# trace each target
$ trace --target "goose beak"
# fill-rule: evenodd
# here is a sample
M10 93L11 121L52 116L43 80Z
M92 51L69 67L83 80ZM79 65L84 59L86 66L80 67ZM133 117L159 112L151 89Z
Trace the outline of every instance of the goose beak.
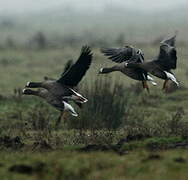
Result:
M98 74L102 74L103 72L103 68L100 68L99 72L98 73Z

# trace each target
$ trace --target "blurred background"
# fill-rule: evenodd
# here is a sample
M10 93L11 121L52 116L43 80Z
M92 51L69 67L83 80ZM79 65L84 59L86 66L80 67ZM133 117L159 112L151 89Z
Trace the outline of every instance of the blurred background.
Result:
M187 43L188 36L186 32L188 27L187 20L187 10L188 2L185 0L177 0L173 1L169 0L164 1L160 0L153 2L146 0L137 0L133 1L129 0L125 2L120 0L97 0L93 1L79 0L57 0L59 1L41 0L36 1L28 0L15 0L14 3L10 0L6 1L2 1L0 9L0 23L1 43L2 49L5 45L32 46L32 39L38 35L43 35L47 37L46 41L46 45L52 47L62 47L64 43L68 41L71 45L79 45L85 43L94 44L92 45L100 46L107 43L113 45L115 41L120 41L128 43L150 43L159 38L168 35L176 30L179 30L178 41L182 43ZM41 34L36 34L40 32Z

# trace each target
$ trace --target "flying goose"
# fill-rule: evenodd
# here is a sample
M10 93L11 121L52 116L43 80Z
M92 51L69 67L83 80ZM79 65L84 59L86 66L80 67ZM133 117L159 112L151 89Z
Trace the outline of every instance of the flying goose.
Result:
M68 60L66 64L65 65L63 72L61 75L62 77L64 73L65 74L70 68L73 64L73 60ZM51 77L44 76L44 80L47 81L51 80L56 81L56 79ZM74 101L73 102L81 108L82 108L82 103Z
M131 68L140 68L148 72L157 77L165 80L164 85L163 83L163 88L165 91L167 87L166 86L168 81L170 80L174 82L178 87L179 85L179 84L176 79L176 78L172 72L171 71L172 69L176 69L177 59L177 54L175 46L176 34L175 35L167 39L164 39L161 43L159 52L158 56L152 59L151 61L147 62L137 63L131 62L127 62L125 65L126 67Z
M80 94L76 92L73 88L78 85L82 78L86 73L90 66L92 59L92 54L90 48L87 46L83 46L79 57L75 64L74 64L65 71L58 80L46 77L44 81L42 82L28 82L26 85L26 89L23 90L23 94L30 95L35 95L44 98L50 104L55 107L62 112L67 109L67 110L71 112L72 115L76 115L73 108L72 107L68 102L69 100L73 100L77 105L87 102L88 100ZM27 88L44 88L37 91L33 91Z
M130 62L139 63L143 63L144 61L144 55L142 51L131 46L124 46L126 47L118 48L103 48L102 47L101 52L111 60L114 62L118 63L120 64L111 67L105 68L101 68L99 72L99 74L101 74L110 73L115 71L119 71L131 78L137 80L142 81L143 87L144 88L146 88L149 93L149 88L147 84L147 81L150 81L153 85L157 85L156 84L153 79L153 78L148 75L147 71L140 68L130 68L126 66L126 63Z
M71 115L75 116L79 116L78 115L72 106L67 102L63 100L61 99L63 98L59 98L48 91L49 90L43 89L39 89L35 91L26 88L22 90L23 94L28 95L32 95L40 97L46 100L46 102L47 102L58 110L62 112L67 111L71 113Z
M90 66L92 59L92 54L90 48L87 46L83 46L79 57L75 64L70 67L66 72L62 73L61 77L58 80L50 79L47 78L45 81L41 82L29 82L27 83L26 88L42 88L46 89L55 96L60 97L63 99L72 100L76 102L83 103L87 102L87 99L80 94L76 92L73 88L78 85L78 84L86 73Z

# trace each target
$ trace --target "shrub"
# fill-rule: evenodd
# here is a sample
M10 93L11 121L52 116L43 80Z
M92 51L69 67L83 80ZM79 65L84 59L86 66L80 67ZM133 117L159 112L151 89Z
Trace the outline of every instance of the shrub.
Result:
M126 112L128 111L129 105L129 101L131 98L131 94L133 94L129 91L126 91L126 89L122 84L117 81L113 82L108 78L100 78L96 80L95 80L91 87L92 88L87 87L83 88L82 92L89 100L88 104L84 104L82 111L81 110L78 118L73 118L67 122L69 128L96 129L106 128L109 129L115 129L121 126L123 122L126 117Z

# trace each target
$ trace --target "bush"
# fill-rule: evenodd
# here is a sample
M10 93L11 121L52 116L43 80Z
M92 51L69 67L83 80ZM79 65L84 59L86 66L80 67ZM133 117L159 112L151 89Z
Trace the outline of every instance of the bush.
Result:
M98 78L98 79L94 81L91 88L86 87L81 91L89 100L88 104L84 104L82 111L81 110L78 118L73 118L67 122L69 128L86 129L99 129L104 128L111 129L115 129L121 126L123 122L126 117L126 113L128 110L129 106L129 102L131 98L131 94L133 94L129 91L126 91L125 87L120 83L117 81L113 82L108 78Z

